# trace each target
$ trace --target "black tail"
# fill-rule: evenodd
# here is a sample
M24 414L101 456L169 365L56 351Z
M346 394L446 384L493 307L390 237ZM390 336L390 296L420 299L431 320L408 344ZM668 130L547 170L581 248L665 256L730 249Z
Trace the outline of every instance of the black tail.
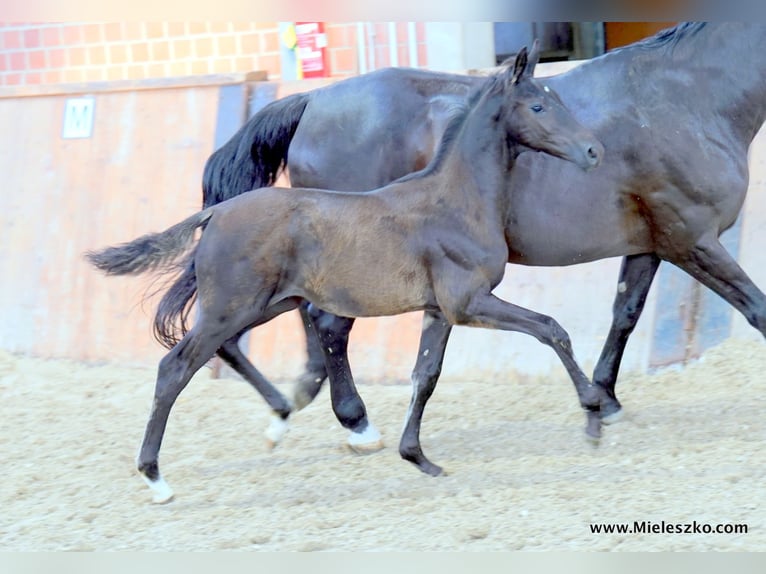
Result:
M194 260L196 246L182 264L183 270L181 274L173 283L163 296L158 306L153 325L153 333L155 338L160 344L169 349L173 348L189 330L188 319L197 297L197 287Z
M288 161L288 148L303 114L310 97L308 93L290 95L270 103L257 113L226 143L211 155L205 166L203 176L203 206L208 207L250 190L273 185Z
M160 233L148 234L124 244L86 253L86 259L100 270L110 275L122 275L139 274L150 271L169 271L182 267L183 271L164 295L160 301L154 322L154 336L164 346L171 350L188 330L188 316L196 298L196 275L194 265L196 247L189 249L194 242L196 229L205 227L213 212L211 208L196 214ZM185 259L178 261L185 252Z

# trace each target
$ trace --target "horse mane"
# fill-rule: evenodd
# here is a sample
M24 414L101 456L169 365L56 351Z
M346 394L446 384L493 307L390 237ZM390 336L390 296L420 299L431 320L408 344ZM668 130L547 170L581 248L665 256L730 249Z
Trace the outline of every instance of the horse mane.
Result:
M611 50L610 53L615 53L634 48L655 49L665 48L670 49L674 48L680 41L695 35L707 26L707 22L683 22L678 25L661 30L654 35L625 46Z
M504 83L501 79L506 70L501 71L487 77L486 81L470 92L465 102L459 105L447 124L434 156L422 170L407 174L397 179L394 183L400 183L432 174L438 170L444 162L464 124L470 112L479 101L486 95L490 95L503 88Z

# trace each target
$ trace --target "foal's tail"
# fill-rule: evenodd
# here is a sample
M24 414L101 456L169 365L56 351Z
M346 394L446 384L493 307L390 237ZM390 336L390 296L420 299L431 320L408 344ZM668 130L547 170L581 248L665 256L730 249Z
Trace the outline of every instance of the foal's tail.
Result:
M288 149L310 97L307 92L288 96L272 102L259 111L245 124L220 148L211 155L205 166L203 176L203 206L208 207L250 190L273 185L288 161Z
M85 256L88 261L100 270L109 275L135 275L153 271L167 271L181 267L182 272L161 299L155 318L153 330L155 338L164 346L169 349L173 348L188 330L188 316L196 298L197 290L194 260L197 245L190 249L195 240L195 232L199 227L204 229L214 210L209 208L194 215L162 232L144 235L130 242L96 251L88 251Z

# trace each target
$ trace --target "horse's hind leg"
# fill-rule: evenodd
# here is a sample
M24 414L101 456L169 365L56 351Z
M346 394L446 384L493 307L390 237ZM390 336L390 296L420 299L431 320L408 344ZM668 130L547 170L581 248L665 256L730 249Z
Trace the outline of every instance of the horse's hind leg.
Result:
M258 391L272 409L272 420L266 432L267 445L270 449L277 445L288 429L287 420L291 412L292 408L289 402L280 391L273 386L255 367L248 359L239 347L238 342L242 334L240 334L224 342L217 352L220 357Z
M654 254L644 254L624 257L621 267L617 292L613 306L613 318L609 333L594 371L593 382L604 390L600 411L601 421L608 424L618 421L622 413L622 408L615 394L616 381L625 348L641 314L650 288L661 260Z
M720 296L741 312L750 324L766 338L766 296L753 282L735 260L720 243L716 237L708 237L697 243L684 260L674 259L670 260Z
M170 411L175 401L192 377L214 354L221 342L195 327L160 361L151 411L137 461L138 470L153 492L154 502L161 503L169 501L173 497L173 492L161 476L158 465L158 456Z
M330 383L332 408L340 424L351 432L348 439L348 445L355 453L364 454L375 452L384 447L379 431L369 422L365 406L355 386L349 365L347 352L349 335L355 319L334 316L311 305L308 311L322 351Z
M425 407L435 388L440 374L451 326L440 312L432 312L426 311L423 318L423 324L420 343L415 368L412 374L412 396L399 446L399 452L402 458L411 462L423 472L436 477L443 472L441 467L429 461L423 453L419 437L422 418Z
M308 357L304 373L300 376L295 388L293 400L297 410L303 409L315 399L321 389L323 382L328 377L324 361L324 355L310 316L308 310L309 302L303 301L299 307L299 311L306 336L307 352Z

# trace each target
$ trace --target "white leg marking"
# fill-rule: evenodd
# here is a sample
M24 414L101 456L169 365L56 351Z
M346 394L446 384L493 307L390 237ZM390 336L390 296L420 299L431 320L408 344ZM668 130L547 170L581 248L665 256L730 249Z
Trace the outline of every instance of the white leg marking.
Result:
M289 429L289 424L287 420L276 414L272 414L269 425L265 433L269 446L272 448L279 443Z
M355 433L353 432L349 434L348 441L349 445L356 446L377 442L382 438L378 430L370 423L369 423L366 429L360 433Z
M153 492L153 502L157 504L162 504L168 502L173 498L174 494L172 490L161 475L156 481L150 480L147 476L142 473L140 473L143 479Z
M623 293L626 292L627 288L626 282L622 281L618 283L618 291L619 293Z

